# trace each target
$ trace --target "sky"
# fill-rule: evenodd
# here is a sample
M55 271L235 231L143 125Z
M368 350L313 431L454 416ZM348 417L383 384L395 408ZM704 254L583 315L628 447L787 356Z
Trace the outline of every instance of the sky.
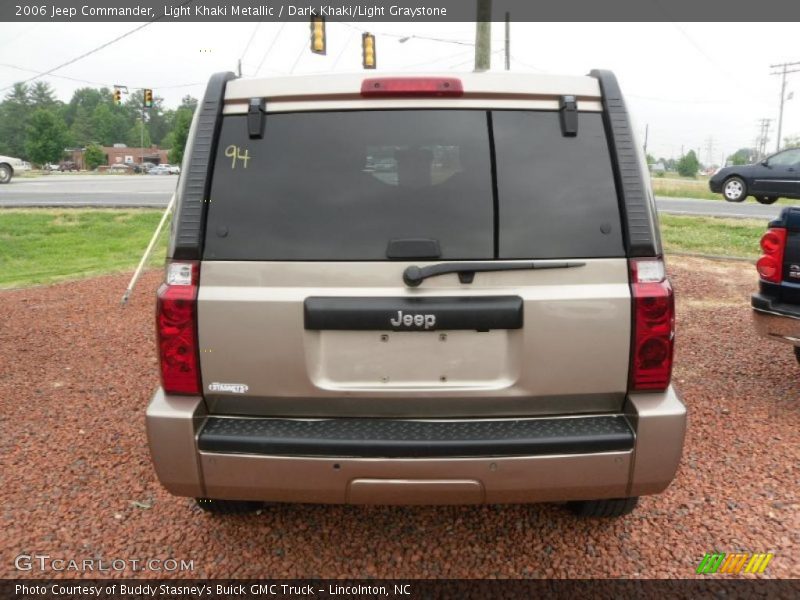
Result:
M657 157L679 157L682 150L696 149L702 162L716 164L739 148L754 145L761 119L772 119L768 151L775 151L781 77L770 75L770 64L800 61L796 23L511 23L511 71L586 75L592 68L611 69L617 74L642 142L648 129L648 152ZM186 93L200 98L210 73L235 69L240 58L244 77L361 71L361 31L368 30L376 35L378 70L365 74L402 71L468 72L473 66L474 23L363 23L327 22L327 56L313 55L309 50L309 28L307 23L184 23L163 21L154 23L89 56L44 77L65 102L78 87L121 84L133 88L151 87L170 106L177 106ZM135 23L0 23L0 98L11 84L48 70L89 51L140 25ZM785 104L782 137L800 134L800 71L787 77L787 93L796 92ZM504 23L492 24L492 70L504 70Z

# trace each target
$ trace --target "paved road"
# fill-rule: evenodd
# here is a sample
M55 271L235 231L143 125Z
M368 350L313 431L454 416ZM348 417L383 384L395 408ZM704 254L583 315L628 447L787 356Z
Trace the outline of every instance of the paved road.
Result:
M657 197L657 205L660 212L674 214L699 215L709 216L743 218L765 219L769 220L776 217L784 206L778 205L762 205L750 200L740 203L682 198Z
M125 207L166 207L177 183L177 176L121 175L96 175L82 174L58 175L54 174L35 178L14 178L9 184L0 186L0 207L56 207L60 206Z
M78 174L74 175L51 175L29 179L19 178L6 185L0 186L0 207L73 206L116 207L166 207L177 182L176 176L120 175L100 175ZM658 197L657 202L659 210L666 213L764 219L774 218L782 210L780 205L764 206L751 200L738 204L716 201Z

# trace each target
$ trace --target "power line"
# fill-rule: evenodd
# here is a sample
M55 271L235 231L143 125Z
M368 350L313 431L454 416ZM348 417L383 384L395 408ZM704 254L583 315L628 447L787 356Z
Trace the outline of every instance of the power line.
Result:
M194 83L179 84L163 85L157 85L149 84L146 86L126 86L132 89L136 90L149 89L159 89L159 90L180 88L201 86L207 84L204 82L198 82ZM62 75L50 74L49 77L57 78L82 83L98 86L108 87L112 87L116 84L108 82L101 82L66 76ZM0 63L0 67L3 67L25 72L41 74L38 70L20 67L4 63Z
M29 32L40 25L40 23L34 23L31 27L25 28L21 31L15 35L7 39L1 44L0 43L0 48L4 47L10 44L15 41L20 37L25 34Z
M520 60L513 55L510 56L510 57L512 61L516 62L524 66L539 72L545 72L543 69L539 68Z
M670 22L701 55L720 72L729 77L734 78L734 77L726 68L721 65L704 50L681 26L675 22Z
M422 66L430 65L430 64L455 58L460 58L468 54L472 55L473 51L471 49L467 50L462 50L458 52L451 55L448 55L437 58L429 59L423 62L400 66L399 68L404 70L411 69Z
M245 57L259 28L262 22L263 21L259 21L255 26L247 43L245 47L240 56L239 60L242 61Z
M455 64L448 67L450 69L457 68L464 65L475 61L473 57L472 59ZM495 55L501 53L505 51L505 48L501 48L501 49L491 52L491 55Z
M283 30L286 24L285 20L281 25L271 44L267 49L258 65L258 66L253 76L258 75L266 59L275 45Z
M79 56L28 79L21 82L14 83L28 83L42 77L47 76L58 70L75 63L139 31L164 18L164 15L161 15L99 46ZM194 2L194 0L184 0L179 6L184 6ZM15 84L10 85L0 89L0 93L12 88Z
M355 34L355 31L350 31L345 43L340 51L331 67L331 71L335 70L336 67L353 38Z
M300 51L289 72L289 74L292 74L299 63L306 50L307 41L304 41Z

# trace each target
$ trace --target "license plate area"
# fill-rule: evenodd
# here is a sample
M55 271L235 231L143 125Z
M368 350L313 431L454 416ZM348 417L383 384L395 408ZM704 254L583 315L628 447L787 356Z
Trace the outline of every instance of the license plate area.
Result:
M517 379L518 367L514 358L520 354L513 351L514 341L513 334L506 330L493 330L488 332L464 331L403 332L322 331L310 334L307 361L314 384L323 389L344 390L439 389L500 389L512 385Z

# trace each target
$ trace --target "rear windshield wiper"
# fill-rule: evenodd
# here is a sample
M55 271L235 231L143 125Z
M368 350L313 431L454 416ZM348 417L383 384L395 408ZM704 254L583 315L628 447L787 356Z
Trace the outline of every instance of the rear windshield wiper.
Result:
M454 263L444 263L422 267L412 266L407 267L403 274L403 280L408 287L417 287L427 278L445 274L457 273L461 283L472 283L475 272L489 272L513 270L560 269L586 266L586 262L570 261L551 262L532 261L528 262L467 263L462 262Z

